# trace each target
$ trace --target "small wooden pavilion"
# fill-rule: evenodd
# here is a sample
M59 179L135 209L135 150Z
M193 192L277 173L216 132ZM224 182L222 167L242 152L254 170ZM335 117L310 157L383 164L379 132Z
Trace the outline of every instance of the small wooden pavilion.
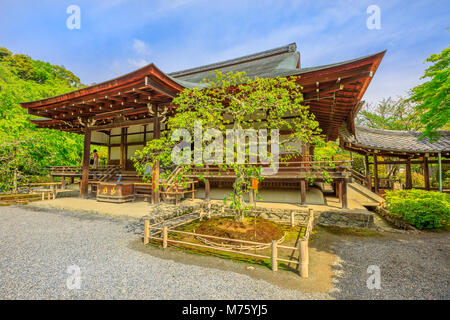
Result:
M365 176L361 182L378 194L381 188L392 188L388 183L381 184L381 180L378 175L378 165L404 165L406 169L406 179L405 188L410 190L413 186L412 182L411 167L412 164L421 164L424 178L424 188L430 191L430 164L438 164L439 178L439 190L443 192L442 177L442 164L450 164L450 131L440 131L441 137L438 142L430 143L427 138L419 139L421 133L412 131L383 130L357 126L356 125L354 134L350 133L345 127L340 128L340 143L342 148L365 156ZM370 174L370 166L373 165L373 180ZM369 156L373 157L373 162L369 162ZM382 162L378 159L382 157Z
M117 78L72 92L42 100L22 103L22 107L38 118L30 120L41 128L47 128L72 132L84 135L84 150L82 168L73 171L81 176L80 192L83 197L87 197L90 174L89 160L91 144L108 146L108 165L118 166L125 177L128 173L137 177L132 165L131 158L135 151L143 148L147 141L160 137L161 131L166 130L165 121L175 110L172 100L183 88L202 87L200 80L214 76L212 71L244 71L251 77L283 77L300 76L299 84L302 88L304 100L316 117L327 139L334 140L338 139L339 128L344 126L351 135L355 133L354 118L360 107L360 101L379 65L385 52L333 64L309 68L301 68L300 55L296 48L296 44L292 43L286 46L230 60L172 73L166 74L152 64ZM304 168L297 168L295 172L286 172L282 175L275 176L266 182L272 186L284 188L299 188L301 192L301 202L305 203L306 177ZM338 180L344 195L348 174L337 169L331 176ZM158 163L153 170L151 190L157 190L159 182L159 168ZM313 153L312 148L302 147L305 158ZM152 192L153 203L159 202L160 196L157 192ZM63 176L68 172L55 170L52 174ZM216 177L213 183L227 183ZM210 189L209 182L205 187L205 193ZM342 197L343 205L346 206L346 197ZM114 171L109 171L110 175L114 175Z

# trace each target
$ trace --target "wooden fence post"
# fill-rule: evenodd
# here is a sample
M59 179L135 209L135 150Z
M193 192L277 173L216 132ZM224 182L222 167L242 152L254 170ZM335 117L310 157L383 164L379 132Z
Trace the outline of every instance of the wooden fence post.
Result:
M163 249L166 249L167 247L168 232L168 228L167 226L163 226Z
M273 271L277 271L278 270L277 253L277 244L278 244L276 240L272 240L272 246L271 244L272 250L272 255L271 253L272 261L272 269Z
M309 262L308 249L308 240L306 239L301 239L299 242L299 259L300 273L301 277L307 278L308 276L308 266Z
M144 245L148 244L149 242L149 235L150 227L150 223L149 219L145 219L144 222Z
M308 209L309 214L309 218L311 221L311 226L313 226L313 224L312 224L314 220L314 210L311 208Z
M290 221L291 223L291 227L294 227L295 225L295 216L294 211L291 211Z

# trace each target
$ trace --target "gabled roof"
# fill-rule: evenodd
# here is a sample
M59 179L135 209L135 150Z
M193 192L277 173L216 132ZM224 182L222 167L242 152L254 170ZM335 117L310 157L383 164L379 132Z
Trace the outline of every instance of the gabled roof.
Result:
M304 101L310 108L327 138L334 141L338 136L338 129L344 122L353 134L354 130L353 120L358 110L360 101L384 55L384 51L372 55L337 63L310 68L300 68L300 55L294 42L285 46L237 58L203 66L166 74L151 64L120 77L65 94L37 101L21 103L22 107L27 108L27 113L47 118L42 120L32 119L38 126L81 133L84 129L81 120L92 119L100 126L111 125L115 117L123 117L127 120L144 121L152 116L147 108L149 104L157 105L164 104L171 107L172 98L185 88L202 87L207 85L200 83L203 79L212 79L214 70L225 72L245 71L249 77L280 77L301 76L297 80L302 89Z
M441 137L438 142L430 143L427 138L419 139L421 133L413 131L387 130L370 128L361 126L356 126L354 135L350 134L344 127L340 128L339 135L342 140L347 143L347 147L356 149L359 148L366 150L373 150L402 153L436 153L440 152L444 154L450 153L450 131L441 131Z

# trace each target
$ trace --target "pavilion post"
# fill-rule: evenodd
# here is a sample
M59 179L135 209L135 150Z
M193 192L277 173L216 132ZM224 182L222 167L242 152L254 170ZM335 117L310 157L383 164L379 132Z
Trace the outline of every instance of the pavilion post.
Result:
M84 139L83 155L82 170L82 176L80 186L80 196L84 198L88 198L88 183L89 175L90 153L91 133L91 129L86 126L85 128Z
M410 158L407 158L406 163L406 184L406 189L412 189L412 183L411 166L411 162Z
M370 174L369 159L368 154L365 154L365 174L368 175Z
M369 157L367 153L365 155L365 171L366 179L367 189L368 187L371 191L372 189L372 185L371 181L370 172Z
M156 160L155 164L153 165L152 174L152 203L154 204L158 204L159 202L159 186L160 168L160 164L159 160ZM154 109L155 109L153 121L153 139L159 139L160 137L160 121L158 113L158 106L156 105L155 104Z
M439 192L443 192L442 172L442 159L440 151L438 154L438 166L439 184Z
M306 181L305 179L301 179L300 182L301 199L301 205L304 205L306 202Z
M379 194L379 186L378 169L378 162L377 155L375 154L373 155L374 161L374 189L375 193Z
M347 209L348 207L347 188L347 180L348 179L344 178L340 180L340 197L341 199L342 209Z
M121 128L121 132L120 151L120 167L124 170L126 170L126 164L127 154L126 150L127 148L126 141L127 137L126 132L126 128Z
M428 158L425 154L424 156L423 167L424 177L424 181L425 189L429 191L430 189L430 180L429 173Z

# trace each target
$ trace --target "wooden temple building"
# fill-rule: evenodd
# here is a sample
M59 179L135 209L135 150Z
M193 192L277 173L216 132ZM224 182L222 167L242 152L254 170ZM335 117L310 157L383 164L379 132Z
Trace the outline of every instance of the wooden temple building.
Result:
M152 64L117 78L64 94L42 100L22 103L22 107L27 109L29 114L37 116L32 122L39 127L72 132L84 135L84 152L81 167L73 168L64 167L54 168L52 172L54 176L81 176L80 194L87 198L90 184L95 192L98 182L115 182L120 172L124 180L134 184L131 192L137 195L148 195L154 203L158 203L163 195L170 192L170 188L160 189L159 166L154 166L151 186L146 185L136 173L133 167L131 159L136 150L142 149L148 140L160 137L161 132L166 129L166 120L175 110L172 100L183 88L202 87L200 80L214 76L212 71L244 71L251 77L285 77L300 76L299 83L302 87L303 98L318 121L322 131L328 140L335 140L345 131L344 147L355 152L376 152L371 148L358 144L360 136L354 123L354 119L359 110L361 100L385 53L382 52L347 61L310 68L302 68L300 56L295 43L286 46L238 58L172 73L165 73ZM301 151L304 156L300 162L280 169L279 173L264 180L260 188L289 189L299 194L299 202L306 203L307 177L312 175L306 171L317 171L312 173L317 178L322 177L320 168L305 165L305 161L310 161L314 149L304 146ZM347 204L347 183L352 174L344 165L339 165L329 172L335 180L337 190L344 208ZM203 190L204 198L209 199L210 189L225 186L230 183L230 177L219 177L213 174L215 168L208 168L206 175L207 181L204 185L193 177L193 183ZM89 162L92 145L100 145L108 147L108 167L99 169L90 168ZM195 191L192 187L192 197Z

